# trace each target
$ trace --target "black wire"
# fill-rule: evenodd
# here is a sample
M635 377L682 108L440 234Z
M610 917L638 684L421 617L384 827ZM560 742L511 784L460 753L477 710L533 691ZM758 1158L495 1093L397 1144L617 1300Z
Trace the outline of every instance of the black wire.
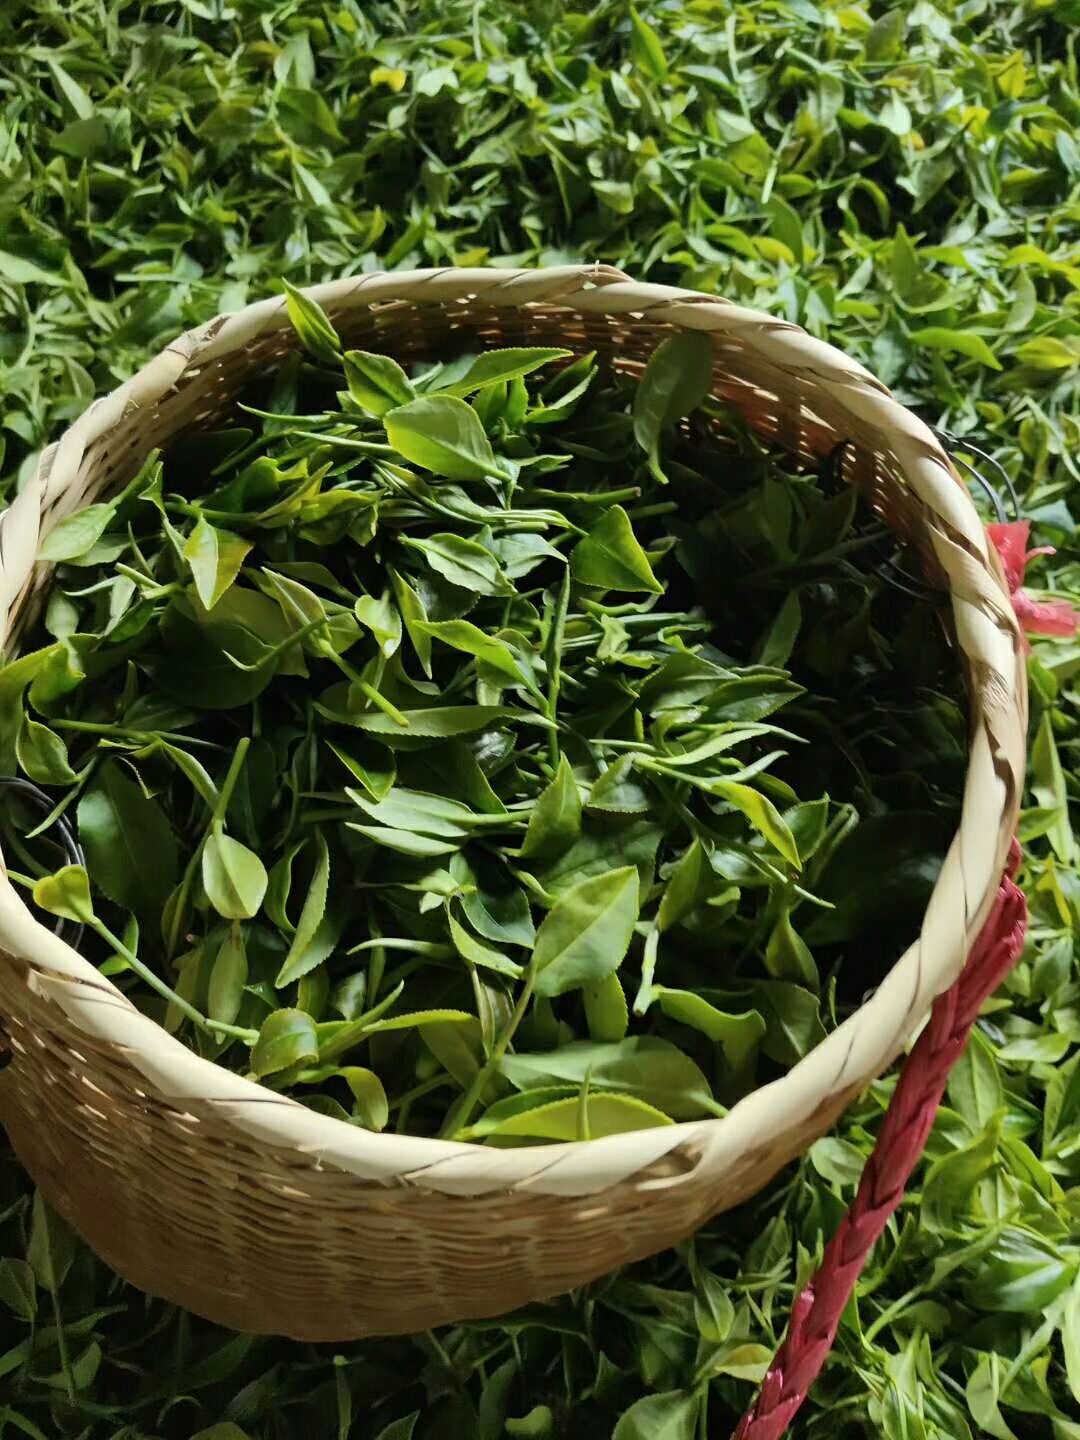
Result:
M23 778L11 776L0 776L0 787L17 793L46 815L54 809L56 801L33 783ZM62 815L54 818L52 824L68 864L85 867L85 855L67 820ZM84 925L59 917L54 927L54 933L68 942L73 948L78 946L84 931Z
M930 427L953 461L959 463L978 484L992 504L998 523L1007 523L1008 511L999 491L973 463L958 452L965 451L992 467L1002 479L1015 518L1019 519L1022 513L1020 502L1011 477L1000 462L970 441L934 427ZM944 601L944 592L928 585L903 570L903 554L895 552L882 556L872 568L892 587L912 598L938 604ZM855 448L850 440L842 439L824 457L819 470L819 475L826 493L837 493L842 482L843 453L847 447ZM879 554L888 542L883 540L882 545L872 547L870 552Z

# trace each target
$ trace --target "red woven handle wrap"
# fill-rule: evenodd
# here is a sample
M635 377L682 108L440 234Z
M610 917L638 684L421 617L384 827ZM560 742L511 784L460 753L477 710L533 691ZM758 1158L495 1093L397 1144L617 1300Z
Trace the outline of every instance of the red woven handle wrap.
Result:
M820 1269L794 1303L787 1335L766 1376L756 1402L740 1423L733 1440L779 1440L805 1399L832 1346L842 1313L874 1244L900 1202L930 1133L950 1070L961 1053L982 1004L1012 968L1022 948L1027 920L1026 898L1013 881L1021 854L1014 840L1007 868L988 918L956 983L934 1003L930 1020L905 1062L877 1141L863 1173L854 1202L826 1250Z

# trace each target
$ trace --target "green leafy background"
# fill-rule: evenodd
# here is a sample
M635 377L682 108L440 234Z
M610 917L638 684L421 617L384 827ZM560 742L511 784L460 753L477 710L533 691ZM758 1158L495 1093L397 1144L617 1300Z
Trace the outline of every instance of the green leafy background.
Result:
M26 481L38 451L98 393L122 379L179 330L281 287L355 272L422 265L609 261L643 277L711 290L796 321L862 360L928 420L977 436L1013 474L1041 540L1059 548L1036 582L1065 595L1080 593L1070 492L1076 477L1080 362L1080 115L1075 0L918 0L914 5L712 0L564 5L555 0L402 0L399 5L317 0L8 0L0 13L0 411L6 491ZM851 1196L894 1081L885 1079L768 1191L679 1249L566 1300L507 1320L400 1341L313 1347L230 1335L124 1288L45 1211L12 1161L0 1179L0 1435L233 1440L306 1436L428 1440L593 1434L618 1440L689 1440L729 1434L782 1331L789 1304ZM1080 1435L1080 987L1073 936L1080 919L1080 857L1068 812L1078 793L1077 644L1039 645L1032 660L1033 784L1023 824L1033 924L1028 948L953 1077L918 1180L868 1269L796 1435L1076 1440ZM863 854L868 903L891 854L885 825L879 854Z

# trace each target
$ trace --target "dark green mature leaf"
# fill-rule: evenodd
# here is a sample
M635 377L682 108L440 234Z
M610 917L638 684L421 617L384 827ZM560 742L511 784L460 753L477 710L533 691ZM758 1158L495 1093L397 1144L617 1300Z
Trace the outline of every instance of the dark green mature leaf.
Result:
M43 1198L40 1192L35 1192L29 1237L26 1249L26 1259L38 1283L42 1288L55 1294L64 1282L75 1259L77 1242L73 1230Z
M128 778L117 761L109 761L101 768L92 784L82 793L77 810L79 836L97 884L118 904L141 915L152 915L159 911L176 882L178 855L176 841L168 820L157 800L148 798L136 782Z
M688 329L666 339L654 350L640 382L634 401L634 437L648 457L651 470L661 482L666 478L659 462L660 441L665 430L697 407L708 394L712 383L713 346L708 334Z
M234 585L223 595L210 614L184 596L172 602L165 611L161 628L163 652L149 663L153 680L166 694L180 703L199 709L216 710L231 709L249 702L262 692L275 676L275 665L263 663L268 649L284 640L290 631L279 607L263 595Z

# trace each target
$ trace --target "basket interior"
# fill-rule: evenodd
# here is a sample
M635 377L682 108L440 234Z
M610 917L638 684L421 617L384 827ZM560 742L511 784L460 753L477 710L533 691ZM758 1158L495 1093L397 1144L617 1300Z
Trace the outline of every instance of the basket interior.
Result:
M943 574L927 536L923 504L906 484L895 454L876 426L858 420L829 385L763 359L735 338L712 332L715 355L713 394L733 406L763 442L810 466L819 463L840 441L850 441L841 454L843 480L855 485L874 513L914 550L925 579L940 586ZM342 303L325 307L346 346L382 351L402 361L439 359L462 351L504 346L557 345L580 355L593 350L624 373L639 375L658 342L679 328L643 314L601 315L554 303L498 306L471 299L453 302L386 301L355 308ZM151 449L165 448L181 434L221 423L251 379L273 370L300 344L290 326L267 332L225 357L185 371L183 380L150 409L138 410L87 446L76 480L51 502L57 518L118 488L130 479ZM26 625L37 607L26 602L46 584L46 567L38 567L12 615L12 637ZM42 531L49 527L50 511L45 511Z

